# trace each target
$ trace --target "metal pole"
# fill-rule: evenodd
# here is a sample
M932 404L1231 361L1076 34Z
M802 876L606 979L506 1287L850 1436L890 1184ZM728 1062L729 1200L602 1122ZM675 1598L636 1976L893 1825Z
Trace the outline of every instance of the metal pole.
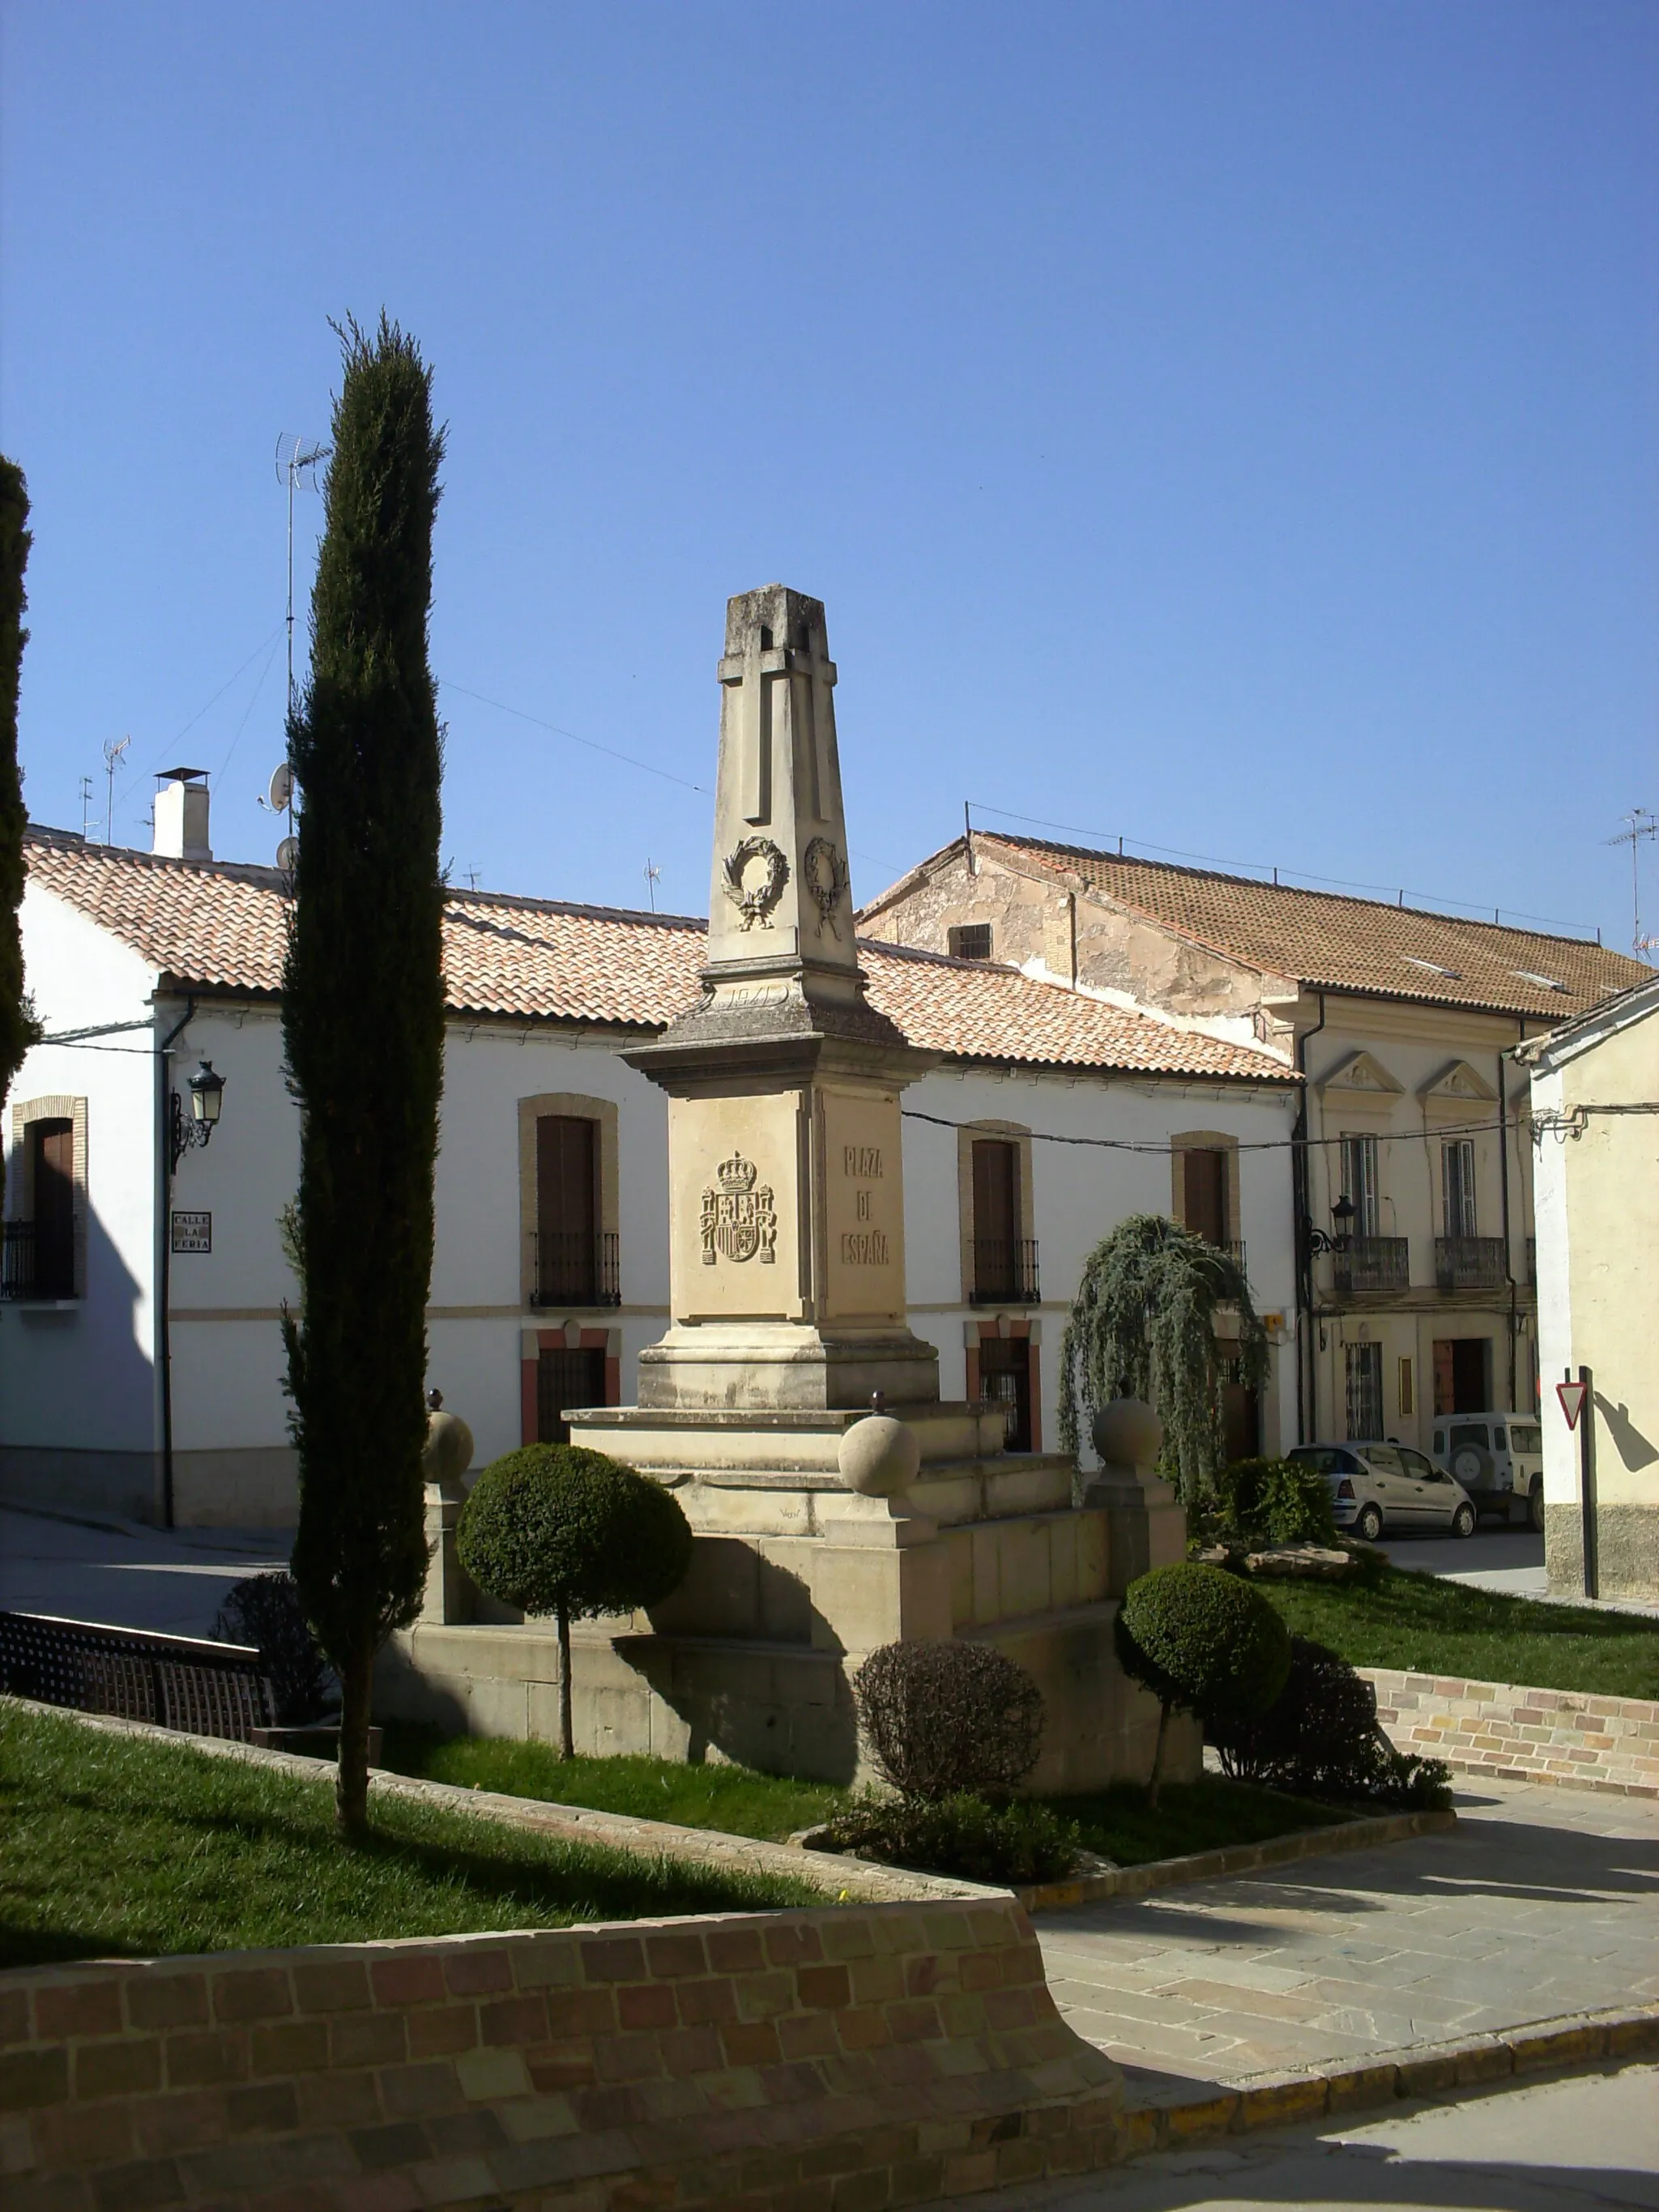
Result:
M1599 1597L1599 1564L1595 1482L1595 1411L1592 1369L1581 1364L1577 1378L1585 1389L1580 1417L1581 1513L1583 1595L1593 1600ZM1569 1370L1566 1379L1572 1379Z

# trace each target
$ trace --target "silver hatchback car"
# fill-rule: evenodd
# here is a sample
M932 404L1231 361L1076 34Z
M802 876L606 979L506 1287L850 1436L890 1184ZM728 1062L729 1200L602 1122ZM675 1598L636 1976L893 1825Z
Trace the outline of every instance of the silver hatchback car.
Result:
M1294 1462L1315 1467L1326 1476L1333 1492L1334 1516L1338 1529L1373 1542L1384 1530L1437 1529L1463 1538L1474 1535L1477 1523L1476 1507L1461 1484L1419 1450L1392 1443L1366 1441L1296 1447L1287 1456Z

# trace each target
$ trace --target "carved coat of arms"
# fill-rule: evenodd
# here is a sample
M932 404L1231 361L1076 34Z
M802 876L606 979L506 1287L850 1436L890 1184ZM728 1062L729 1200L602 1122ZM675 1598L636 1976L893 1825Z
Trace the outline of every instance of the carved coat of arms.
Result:
M762 1264L775 1264L777 1224L773 1187L757 1184L757 1168L737 1152L717 1168L717 1183L706 1188L702 1194L701 1218L702 1259L705 1265L714 1265L717 1254L738 1263L758 1255Z

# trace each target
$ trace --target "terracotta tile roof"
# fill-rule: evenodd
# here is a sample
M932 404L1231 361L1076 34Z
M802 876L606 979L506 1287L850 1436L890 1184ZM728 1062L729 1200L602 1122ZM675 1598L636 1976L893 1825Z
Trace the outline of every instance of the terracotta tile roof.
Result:
M1542 933L1363 899L1036 840L1017 839L975 830L975 848L1004 849L1254 968L1316 988L1561 1018L1653 975L1641 963L1585 939Z
M447 998L453 1012L656 1030L696 999L707 928L702 921L486 893L451 890L443 928ZM1282 1083L1296 1079L1278 1059L1090 999L1006 969L869 943L860 945L872 1001L920 1048L971 1060ZM187 862L84 843L76 836L31 827L26 841L29 877L125 942L171 982L273 995L280 992L283 939L283 879L269 867Z

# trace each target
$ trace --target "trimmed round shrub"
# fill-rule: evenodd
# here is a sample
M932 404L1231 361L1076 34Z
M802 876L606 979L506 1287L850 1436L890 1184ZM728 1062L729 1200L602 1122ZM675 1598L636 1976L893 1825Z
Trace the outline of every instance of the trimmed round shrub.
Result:
M1323 1474L1302 1462L1258 1457L1231 1462L1218 1480L1221 1521L1225 1532L1251 1544L1334 1543L1336 1534L1330 1486Z
M1030 1673L988 1644L968 1642L903 1640L872 1652L855 1673L852 1685L859 1717L878 1772L908 1801L932 1802L965 1792L990 1800L1009 1796L1035 1765L1040 1750L1044 1717L1042 1695Z
M1280 1694L1290 1668L1290 1638L1279 1616L1267 1599L1241 1578L1209 1565L1182 1562L1156 1568L1131 1584L1114 1623L1119 1656L1127 1671L1158 1697L1166 1711L1175 1706L1192 1711L1206 1725L1227 1715L1246 1716L1264 1711Z
M457 1555L465 1571L489 1595L531 1615L555 1614L562 1620L624 1612L662 1601L676 1589L690 1568L695 1539L673 1493L606 1455L570 1445L536 1444L507 1454L486 1468L471 1491L457 1530Z
M1377 1723L1375 1690L1345 1658L1311 1639L1292 1637L1288 1678L1273 1704L1258 1716L1225 1717L1212 1724L1210 1733L1228 1775L1293 1794L1346 1802L1367 1801L1412 1808L1449 1803L1449 1771L1444 1763L1401 1753L1388 1743Z
M332 1704L333 1676L314 1639L292 1574L285 1571L254 1575L236 1583L227 1594L214 1622L212 1634L217 1640L258 1648L273 1693L277 1725L302 1725L316 1718Z
M848 1853L908 1869L985 1883L1039 1883L1063 1879L1073 1870L1080 1844L1079 1831L1045 1805L1028 1799L996 1806L975 1795L958 1794L939 1800L866 1801L834 1817L813 1842L816 1849Z

